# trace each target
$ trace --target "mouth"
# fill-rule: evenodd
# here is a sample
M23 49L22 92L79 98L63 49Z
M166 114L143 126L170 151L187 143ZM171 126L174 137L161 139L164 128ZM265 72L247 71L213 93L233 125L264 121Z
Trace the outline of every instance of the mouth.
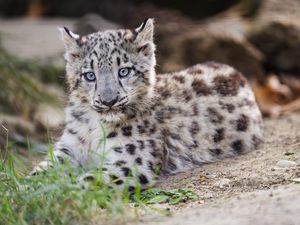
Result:
M113 123L117 122L121 120L125 114L124 115L124 110L120 109L108 108L104 109L94 109L100 116L103 121L109 122L113 122Z
M92 108L96 111L101 114L118 114L124 112L128 103L128 100L124 101L118 101L120 102L116 104L111 107L103 106L97 106L91 105Z
M113 115L121 113L125 110L125 107L123 106L121 107L115 107L111 108L105 107L92 107L94 110L100 114Z

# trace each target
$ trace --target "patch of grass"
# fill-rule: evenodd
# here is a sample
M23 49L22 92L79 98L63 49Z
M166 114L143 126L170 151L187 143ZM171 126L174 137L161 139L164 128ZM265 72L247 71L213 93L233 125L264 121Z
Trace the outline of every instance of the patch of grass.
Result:
M102 180L102 171L97 171L96 180L85 188L77 182L77 177L84 172L82 168L73 169L67 164L63 166L56 164L45 173L34 176L26 176L28 173L16 156L7 153L0 166L0 224L11 225L25 225L52 224L56 225L71 224L105 224L109 223L124 224L128 221L133 220L139 217L139 211L146 211L151 208L146 206L148 204L168 202L171 204L176 204L183 201L196 198L195 194L189 190L185 189L178 189L167 191L154 188L141 192L139 187L133 194L128 193L127 188L120 190L115 186L109 186Z
M152 188L143 192L141 197L141 201L147 204L170 203L168 204L177 204L181 202L184 202L188 200L195 199L197 198L197 195L192 191L188 189L183 189L185 188L180 189L164 190L156 188Z
M291 179L290 182L297 184L300 184L300 178L293 178L295 179Z
M294 155L294 152L289 150L284 153L285 156L289 156Z

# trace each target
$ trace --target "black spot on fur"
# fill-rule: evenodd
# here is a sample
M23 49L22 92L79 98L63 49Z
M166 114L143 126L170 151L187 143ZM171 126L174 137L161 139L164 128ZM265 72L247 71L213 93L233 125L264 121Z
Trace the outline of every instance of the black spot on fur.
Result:
M194 104L193 104L192 108L193 112L193 116L197 116L199 113L198 107L196 103Z
M197 121L193 121L189 129L189 130L191 134L191 135L195 135L200 131L200 127Z
M89 175L84 177L84 181L94 181L95 179L96 178L92 175Z
M162 97L164 99L166 99L170 97L171 96L171 92L169 90L164 87L157 87L156 90Z
M76 90L76 88L77 90L80 84L80 79L76 79L74 86L72 89L72 91Z
M69 133L74 135L77 134L77 131L73 131L75 130L69 128L69 129L66 130L69 132Z
M151 128L149 130L150 133L152 134L156 132L156 125L154 123Z
M209 118L212 123L219 123L223 122L224 118L215 108L210 107L208 108L207 109Z
M239 154L243 152L244 148L244 146L242 140L237 140L233 142L232 142L231 146L234 152L238 153Z
M184 90L181 95L183 99L187 102L189 102L192 98L192 97L190 93L191 92L189 92L186 90Z
M189 144L185 146L190 150L194 149L199 147L199 145L197 141L195 140L194 139L192 144Z
M150 170L154 172L154 166L152 162L150 161L146 162L148 163L148 167Z
M87 141L83 138L85 137L78 137L78 139L81 144L85 144L86 142Z
M175 171L177 168L177 166L172 159L169 159L167 163L167 169L166 167L167 171Z
M71 115L77 120L80 121L82 121L83 118L82 118L84 114L84 112L80 111L72 111Z
M129 192L134 192L135 191L135 187L133 186L129 186L128 189Z
M149 147L153 150L149 153L154 157L157 157L158 155L158 150L156 144L156 142L154 140L150 139L149 141L148 139Z
M124 176L126 176L127 177L132 175L131 170L127 167L122 167L121 169L123 172Z
M133 144L126 144L125 148L126 146L126 150L130 155L134 155L135 154L136 146Z
M119 177L115 175L110 174L109 176L112 181L113 182L118 185L120 185L124 183L122 179Z
M194 81L192 83L192 87L195 92L198 96L206 96L211 94L212 93L210 89L204 81L199 79L194 79Z
M222 107L226 109L227 109L228 112L231 113L235 110L235 106L232 104L226 104Z
M245 86L246 82L245 78L238 72L236 72L227 77L220 75L221 76L216 76L213 81L214 85L214 89L220 94L224 96L234 96L238 94L239 88Z
M67 155L72 155L71 151L69 149L65 148L58 149L60 150L60 151Z
M148 139L148 142L151 148L154 149L156 148L156 142L154 140L150 139L149 141Z
M146 131L145 127L141 125L138 125L137 128L138 128L138 132L141 134L145 133Z
M121 58L117 57L117 65L120 66L120 59Z
M56 156L56 157L60 164L64 164L65 163L65 159L61 156L57 155L59 156Z
M210 151L212 155L219 155L223 152L222 151L220 148L216 148L214 149L209 149L209 151Z
M136 164L141 165L142 165L142 158L139 157L135 159Z
M93 68L94 61L93 58L90 62L90 66L93 70L94 66Z
M139 146L139 149L142 150L145 148L144 142L142 140L138 140L137 142Z
M173 133L171 132L169 133L170 137L171 138L175 140L181 140L181 138L179 134L177 133Z
M213 138L214 142L217 143L223 140L224 138L224 128L221 128L216 130L214 135Z
M80 99L81 101L81 103L88 103L88 99L84 98Z
M249 117L245 116L247 115L242 114L236 122L236 127L237 131L246 131L248 129L249 123Z
M149 182L146 176L142 174L141 174L137 177L139 178L139 182L142 184L147 184Z
M173 78L175 80L182 84L185 83L185 79L184 76L176 75L174 75Z
M112 149L114 150L114 151L118 153L122 153L122 148L120 147L116 147Z
M150 152L150 153L155 159L157 156L157 152L153 150L153 151Z
M118 167L122 166L126 164L126 161L122 160L119 160L115 162L114 165L118 166Z
M120 177L119 179L114 181L115 184L120 185L124 183L122 179L121 181Z
M111 138L116 137L118 133L114 131L112 132L110 132L107 136L107 138Z
M121 128L123 132L123 135L126 136L131 136L132 134L132 126L131 125L129 126L123 127Z

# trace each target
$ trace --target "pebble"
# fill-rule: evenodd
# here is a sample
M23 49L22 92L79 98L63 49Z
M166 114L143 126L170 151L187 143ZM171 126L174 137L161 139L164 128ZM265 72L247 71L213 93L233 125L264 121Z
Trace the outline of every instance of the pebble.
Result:
M294 167L298 164L296 162L288 160L281 160L277 162L275 168L275 169L288 168Z
M231 186L229 185L231 181L230 179L225 178L223 179L222 179L216 182L214 185L215 186L221 188L227 187Z

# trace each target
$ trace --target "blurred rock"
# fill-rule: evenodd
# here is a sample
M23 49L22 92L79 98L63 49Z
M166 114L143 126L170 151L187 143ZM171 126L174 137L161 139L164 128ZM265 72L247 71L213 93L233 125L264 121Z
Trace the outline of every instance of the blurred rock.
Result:
M163 36L163 34L159 34L160 40L158 40L159 63L161 71L173 71L185 68L186 67L195 64L208 61L216 61L233 66L242 72L248 77L253 77L262 76L264 72L262 66L261 67L262 55L252 45L242 38L238 31L234 35L234 32L224 32L221 30L211 28L215 26L211 24L208 25L203 25L195 26L181 32L181 31L168 36Z
M85 35L99 31L102 31L112 29L120 29L120 25L117 24L107 20L96 14L87 14L77 21L74 26L74 32L81 35Z
M50 57L57 57L61 55L63 51L63 44L60 38L59 32L57 28L61 26L66 26L71 29L73 24L74 20L68 19L60 19L30 20L18 19L8 20L0 19L0 23L1 43L2 47L11 54L19 58L24 59L46 59Z
M7 139L9 139L14 135L26 136L30 136L33 135L35 130L33 125L29 122L26 121L19 117L5 115L1 115L0 118L0 148L4 150L7 143Z
M249 36L249 40L264 54L265 58L265 62L264 62L266 69L271 71L286 72L292 73L300 75L300 23L296 21L287 19L280 21L278 20L262 22L261 24L257 25L256 29L250 32Z
M300 74L300 16L300 0L287 0L283 1L279 0L265 0L259 14L253 22L253 28L248 32L249 41L254 45L264 54L265 58L264 65L267 71L288 72L299 76Z
M274 19L291 17L298 18L299 20L300 13L299 9L300 5L300 1L298 0L263 0L262 3L263 3L260 8L259 13L258 15L259 19Z
M39 104L36 109L36 111L34 117L34 123L36 126L36 127L45 131L46 130L54 130L60 127L64 122L64 114L62 108L56 107L52 105L44 104Z
M298 164L297 163L293 161L287 160L281 160L277 162L275 166L275 169L284 169L294 167Z
M222 189L226 187L230 187L231 180L226 178L222 178L224 179L221 179L214 183L216 184L212 185L215 187L218 187Z

